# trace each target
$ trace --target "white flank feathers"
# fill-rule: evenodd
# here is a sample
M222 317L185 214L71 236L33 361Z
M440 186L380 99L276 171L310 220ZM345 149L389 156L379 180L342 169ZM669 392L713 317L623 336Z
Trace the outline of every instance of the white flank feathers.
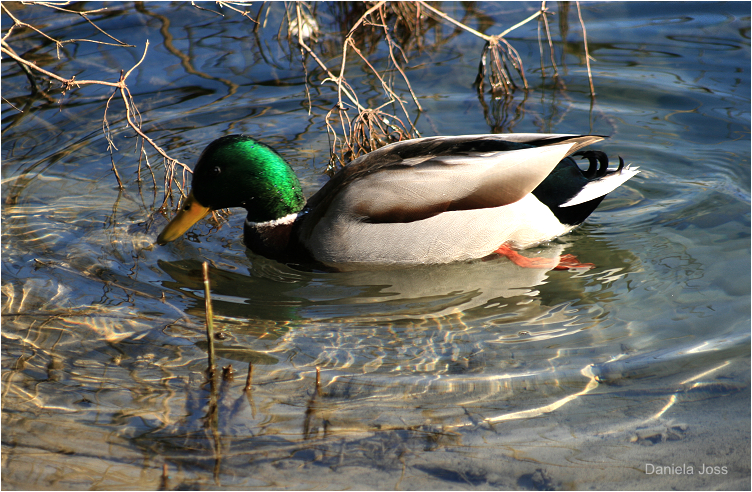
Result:
M587 184L579 193L560 206L565 207L581 204L605 195L609 193L640 172L638 167L632 168L627 164L619 173L613 173L592 181Z

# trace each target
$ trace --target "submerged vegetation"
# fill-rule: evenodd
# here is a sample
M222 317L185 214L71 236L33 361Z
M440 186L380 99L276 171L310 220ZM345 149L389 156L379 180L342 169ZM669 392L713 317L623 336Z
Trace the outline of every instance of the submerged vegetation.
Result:
M544 0L531 15L517 19L510 15L510 26L497 34L484 34L495 26L472 2L461 4L462 16L451 15L443 2L368 2L287 2L192 4L196 9L214 14L218 23L241 15L248 23L249 36L255 36L262 56L266 57L257 33L261 30L276 30L275 38L286 55L287 69L298 67L305 84L304 106L310 115L324 120L330 144L329 172L387 143L421 136L415 123L423 108L409 80L411 56L440 47L465 31L483 40L474 87L489 120L489 99L493 107L509 103L515 93L530 91L525 64L508 36L523 25L537 21L541 78L551 77L558 90L567 91L557 67L552 18L558 18L559 38L563 45L569 32L570 2L558 2L556 12ZM175 193L184 198L190 167L165 151L159 131L144 124L137 102L128 85L135 70L152 71L160 69L150 63L148 40L142 48L119 39L100 28L96 22L109 16L128 14L125 4L107 4L101 9L83 10L82 4L42 2L3 2L1 7L5 26L1 47L6 67L11 63L24 72L29 82L29 94L4 94L3 102L18 110L18 121L34 109L36 102L59 105L64 111L66 93L99 85L110 89L109 95L102 97L101 127L108 144L113 173L121 189L124 185L113 155L120 151L113 137L113 128L126 125L136 138L134 166L139 185L147 173L155 189L161 180L164 194L156 212L166 211ZM76 60L80 46L90 43L140 52L140 59L130 67L125 66L109 80L86 79L86 61L81 59L81 71L60 70L55 67ZM57 12L56 20L70 23L70 31L81 37L58 39L46 34L46 25L35 25L23 19L34 17L32 9L49 9ZM136 2L135 12L158 19L166 40L170 40L170 19L151 11L150 5ZM190 56L166 41L164 47L179 59L187 72L213 78L194 67ZM574 3L584 42L584 64L588 67L591 95L594 95L585 30L579 3ZM381 98L365 97L375 77L383 92ZM280 25L271 25L270 11L284 8ZM154 155L163 162L164 174L160 180L155 173ZM230 88L226 98L234 93L232 82L223 80ZM15 125L12 120L5 130Z

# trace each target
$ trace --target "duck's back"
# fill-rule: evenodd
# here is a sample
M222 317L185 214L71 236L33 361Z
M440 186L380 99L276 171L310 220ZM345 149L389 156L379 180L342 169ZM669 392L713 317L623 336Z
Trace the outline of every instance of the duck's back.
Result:
M299 240L317 261L343 269L363 266L444 263L482 257L490 254L505 242L523 247L549 240L569 231L575 224L562 223L534 193L563 159L603 136L546 134L513 134L424 138L393 144L361 157L336 174L308 203L298 231Z

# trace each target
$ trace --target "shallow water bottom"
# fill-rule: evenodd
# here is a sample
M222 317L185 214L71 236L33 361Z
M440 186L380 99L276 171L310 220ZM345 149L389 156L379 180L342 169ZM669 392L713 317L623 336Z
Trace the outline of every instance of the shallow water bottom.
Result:
M38 439L56 427L55 422L36 421L4 455L4 484L22 483L29 489L229 489L233 488L356 489L454 490L459 489L521 489L525 490L592 489L600 490L689 489L745 490L749 488L749 433L736 428L713 412L716 402L699 401L683 402L670 418L642 418L619 409L599 421L575 415L570 419L538 419L471 430L442 431L421 429L339 433L305 442L256 445L252 439L221 440L219 458L213 454L211 437L195 437L182 455L148 457L114 435L108 439L110 457L103 459L100 442L83 429L74 429L76 437L65 444L76 448L75 452ZM748 411L749 390L726 399L728 411ZM5 430L17 424L11 417L3 423ZM738 439L728 441L728 435L738 435ZM168 463L165 476L161 462ZM707 474L713 468L718 474Z
M539 490L748 489L750 485L750 365L738 344L730 343L698 363L670 362L676 370L655 374L656 362L589 364L578 373L536 383L535 378L512 384L509 397L457 405L457 393L419 395L420 384L395 397L393 388L378 388L379 380L321 373L318 387L315 374L276 372L271 365L255 364L251 389L247 393L244 370L211 386L202 372L201 351L195 346L181 347L186 358L178 363L188 378L158 374L151 365L162 364L174 348L155 352L155 358L116 366L105 363L98 393L55 394L53 387L77 379L76 370L65 377L53 362L47 365L48 379L38 374L45 366L32 353L19 357L4 381L4 402L14 410L3 412L3 489L118 489L125 490L178 489L402 489L409 490L506 489ZM150 391L121 382L120 370L127 370L136 381L152 381ZM86 357L87 378L93 377L96 357ZM140 404L138 412L129 411L129 399Z

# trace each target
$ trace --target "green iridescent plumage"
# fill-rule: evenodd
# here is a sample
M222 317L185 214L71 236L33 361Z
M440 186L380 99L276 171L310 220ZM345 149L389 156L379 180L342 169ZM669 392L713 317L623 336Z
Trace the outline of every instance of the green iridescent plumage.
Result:
M249 221L262 222L276 219L301 210L306 203L299 180L287 162L271 148L248 137L240 135L233 135L218 139L211 143L203 153L194 169L193 186L193 194L199 202L212 209L242 207L247 209Z

